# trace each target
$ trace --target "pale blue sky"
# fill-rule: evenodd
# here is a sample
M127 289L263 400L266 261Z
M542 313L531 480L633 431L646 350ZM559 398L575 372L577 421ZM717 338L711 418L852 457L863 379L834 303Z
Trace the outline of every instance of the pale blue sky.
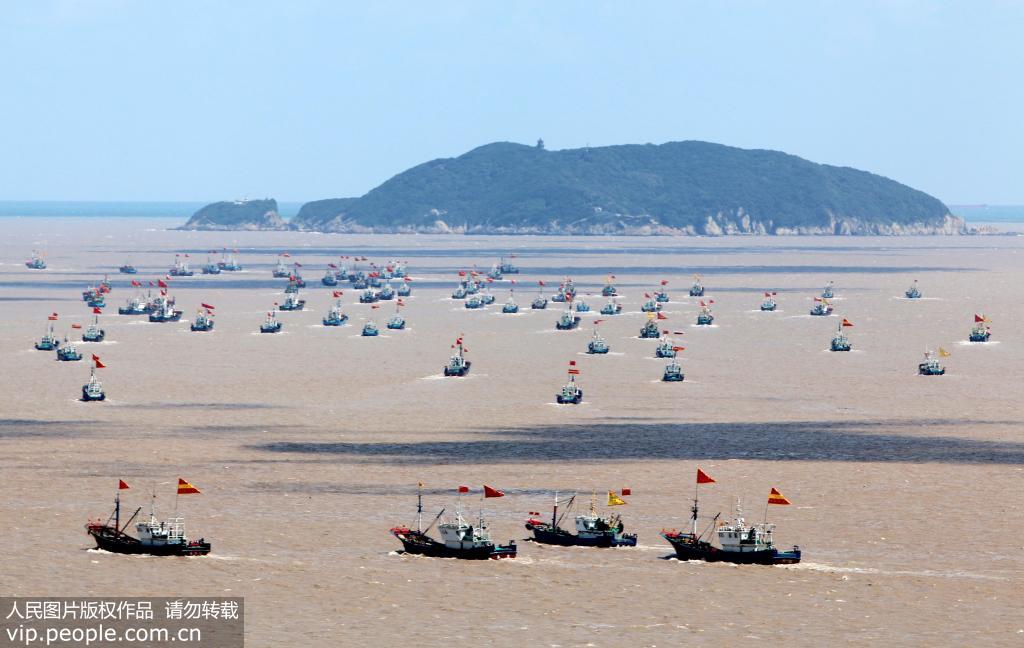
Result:
M552 148L694 139L787 151L815 161L868 169L931 193L948 203L1024 203L1024 2L817 1L605 2L292 2L0 0L0 200L207 200L271 196L287 202L361 194L409 166L501 139L532 144L540 136Z

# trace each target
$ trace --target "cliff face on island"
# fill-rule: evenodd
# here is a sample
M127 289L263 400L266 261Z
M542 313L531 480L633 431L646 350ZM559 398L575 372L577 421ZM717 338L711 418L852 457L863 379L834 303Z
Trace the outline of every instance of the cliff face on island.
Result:
M230 201L212 203L198 210L180 229L189 230L276 230L287 229L288 225L279 215L276 200L272 199L258 200Z
M689 141L652 145L627 145L555 151L512 143L491 143L454 158L432 160L399 174L359 198L328 199L305 204L288 226L294 229L327 232L404 232L476 234L695 235L775 234L846 235L963 234L966 226L938 199L884 177L850 168L821 165L777 151L740 149L706 142Z

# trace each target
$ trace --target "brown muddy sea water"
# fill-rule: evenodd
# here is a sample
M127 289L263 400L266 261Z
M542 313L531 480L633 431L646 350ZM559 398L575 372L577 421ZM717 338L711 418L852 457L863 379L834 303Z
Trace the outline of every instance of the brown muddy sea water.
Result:
M245 596L249 646L468 645L504 646L861 645L879 646L1023 645L1021 587L1024 574L1024 337L1024 239L1008 237L936 238L613 238L376 236L165 231L167 220L4 219L0 253L0 469L4 484L0 507L0 595ZM495 540L522 539L528 510L548 510L551 492L633 490L621 513L640 541L635 549L600 550L547 547L521 541L517 560L478 563L401 556L389 527L414 520L416 483L425 483L427 512L454 505L457 485L501 487L506 498L465 503L486 509ZM108 342L80 347L102 357L107 403L76 401L89 367L31 349L55 310L60 336L88 317L80 292L111 272L110 314L131 292L117 266L131 258L144 281L166 273L175 252L188 252L197 271L210 248L238 247L245 272L174 280L171 291L189 321L200 301L217 306L216 332L190 333L187 322L151 325L139 317L103 315ZM702 491L702 513L730 512L737 496L756 519L773 485L793 502L768 511L780 545L800 544L805 562L793 567L746 567L673 561L659 530L685 527L697 465L718 481ZM173 483L181 475L204 492L179 501L192 533L214 543L211 557L184 559L125 557L92 550L83 523L108 513L118 478L127 480L126 508L142 505L155 487L163 513L174 507ZM405 312L410 329L361 339L358 328L373 311L344 286L349 327L322 328L331 290L318 284L326 265L341 253L407 261L416 280ZM662 383L652 341L638 339L642 293L669 279L668 328L682 331L684 383ZM509 251L517 253L519 315L501 315L510 282L495 283L496 305L470 312L449 298L458 269L486 268ZM305 266L307 311L282 314L284 333L259 336L257 326L284 288L269 270L283 249ZM556 332L557 304L536 313L527 308L541 278L551 286L571 274L593 308L580 331ZM606 275L615 273L625 311L601 324L612 354L584 356ZM577 408L552 404L569 360L577 360L587 400ZM465 337L474 367L467 380L439 378L457 335ZM715 327L694 327L698 301L684 296L695 271L715 302ZM830 280L836 281L836 318L810 318L811 299ZM950 350L944 377L916 376L923 349ZM829 353L828 342L840 317L851 319L852 353ZM992 344L966 343L974 313L986 313L994 323ZM46 250L49 269L31 272L22 263L34 247ZM764 290L779 291L777 313L757 310ZM901 298L913 279L919 279L924 300Z

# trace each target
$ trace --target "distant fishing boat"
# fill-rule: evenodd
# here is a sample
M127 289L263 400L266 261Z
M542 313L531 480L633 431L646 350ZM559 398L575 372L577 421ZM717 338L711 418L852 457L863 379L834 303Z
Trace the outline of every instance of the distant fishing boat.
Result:
M394 314L386 321L386 327L390 330L403 330L406 325L406 321L400 314L400 309L404 304L401 299L396 301Z
M853 327L853 324L844 318L837 328L837 332L833 337L830 344L830 350L834 352L850 351L852 347L847 335L845 333L845 327Z
M289 256L286 252L283 254L278 256L276 264L272 271L272 276L275 278L288 278L291 274L290 270L286 266L282 257Z
M655 350L655 358L675 358L677 354L677 348L668 336L669 331L662 331L664 336L660 340L658 345Z
M657 303L666 303L670 301L669 295L666 288L669 280L661 280L660 284L660 288L656 289L654 293L654 298Z
M712 325L714 321L714 317L711 310L711 304L715 303L711 301L708 302L700 301L700 309L696 322L698 326L705 326Z
M559 404L578 404L582 402L583 398L583 392L576 383L575 376L580 373L576 366L576 361L569 361L568 376L568 381L556 395L556 402Z
M279 305L278 309L282 311L299 311L303 310L307 300L298 298L298 292L292 293L286 295L284 302Z
M622 305L613 299L609 299L607 303L600 309L600 314L605 315L616 315L622 313Z
M588 354L609 354L610 348L605 339L599 334L598 325L602 320L596 320L591 340L588 342L587 351Z
M602 296L607 297L612 297L617 296L617 289L613 282L615 278L612 274L606 279L606 283L601 292Z
M661 304L656 301L650 293L644 293L645 301L641 305L641 312L649 313L653 313L661 310L662 308Z
M408 267L406 263L400 262L396 262L393 271L393 275L395 278L404 279L408 276Z
M214 330L214 320L212 310L206 307L198 308L196 315L190 325L190 330L194 332L206 332Z
M105 301L105 296L101 291L97 290L86 302L87 305L93 308L103 308L106 306Z
M235 272L243 270L242 266L234 255L237 254L238 250L234 250L232 255L228 255L225 247L222 252L222 258L217 264L220 269L227 272Z
M290 276L290 280L294 283L296 287L301 288L308 287L306 282L301 275L298 269L302 265L296 262L294 265L295 267Z
M667 382L679 382L684 380L684 375L681 366L675 358L673 357L666 366L663 373L662 381Z
M379 300L392 300L396 297L396 292L391 285L389 281L386 281L383 286L377 294Z
M752 564L771 565L800 563L801 551L796 545L790 551L781 551L775 547L773 537L775 525L766 523L750 525L744 520L739 501L736 506L736 517L732 523L718 523L720 514L716 514L706 529L698 534L698 503L696 491L691 512L692 527L690 533L664 530L660 533L672 546L679 560L701 560L709 562L726 562L740 564ZM789 504L788 500L772 487L767 504ZM715 480L698 468L697 484L715 483ZM715 546L703 537L712 528L716 530L720 547Z
M821 296L822 299L830 299L834 298L834 282L829 281L822 293Z
M918 299L922 297L922 294L919 289L917 280L914 280L911 286L905 293L906 298L911 299Z
M810 311L810 315L815 316L830 316L833 312L833 305L825 298L814 297L815 304Z
M601 517L596 512L596 498L592 498L590 509L587 514L575 516L575 533L561 527L562 519L570 513L576 499L575 495L560 502L556 491L555 495L551 522L546 522L532 517L526 521L526 529L533 533L533 541L541 543L562 546L582 546L608 548L613 547L634 547L637 543L637 534L624 534L624 525L620 515ZM612 492L609 492L609 506L625 502ZM565 504L563 511L559 516L559 504Z
M368 288L361 293L359 298L359 302L365 304L369 304L376 303L379 299L378 294L370 288Z
M222 270L220 264L212 260L209 255L205 264L201 268L201 273L204 275L219 275Z
M447 377L464 377L469 373L472 362L466 359L464 355L468 352L463 343L463 338L460 336L452 346L455 352L450 358L443 371L443 375Z
M484 306L492 304L495 302L495 297L485 285L479 294L479 298Z
M260 327L260 333L279 333L283 327L283 323L276 319L276 311L270 311Z
M472 295L467 298L464 302L464 308L469 309L479 309L483 308L485 304L480 296L476 295Z
M503 274L498 264L493 264L486 274L489 279L497 281L503 279Z
M341 326L347 323L348 317L343 311L340 296L342 294L336 291L334 295L337 300L331 307L327 315L323 318L322 322L324 326Z
M338 278L335 272L334 264L329 264L324 276L322 277L321 282L324 286L333 287L337 286L338 282Z
M382 280L379 271L375 271L368 274L366 279L368 286L374 288L378 288L382 286Z
M482 511L475 526L465 520L462 513L460 496L454 519L438 524L441 541L435 540L428 535L429 531L441 518L445 511L443 508L425 530L422 526L422 484L418 491L417 515L416 530L405 526L393 527L390 531L402 544L406 553L435 557L469 559L499 559L516 557L517 548L514 540L505 545L494 545ZM460 493L469 491L460 487Z
M127 262L119 267L119 273L124 274L137 274L137 268L129 262Z
M501 257L499 262L498 267L501 273L506 274L519 274L520 270L515 266L511 263L505 261L504 257ZM515 254L510 256L514 258Z
M507 301L502 308L502 313L509 314L514 314L519 312L519 307L514 298L514 288L510 288L509 293L509 297Z
M640 338L649 339L655 339L661 336L660 330L655 320L653 313L648 313L648 320L641 329L639 336Z
M572 302L576 296L576 289L572 279L567 276L561 283L559 288L557 294L552 297L552 301L561 303L568 302Z
M921 375L928 376L945 375L945 367L941 365L930 350L925 350L924 355L924 361L918 364L918 373Z
M44 260L42 255L38 250L34 250L30 259L25 262L26 267L30 269L35 269L39 270L48 268Z
M98 317L100 313L94 311L93 320L87 327L83 333L82 338L83 342L95 343L102 342L105 338L105 330L99 327Z
M694 281L689 290L689 296L694 297L700 297L704 296L705 292L705 288L700 280L699 276L695 275Z
M148 316L148 322L157 323L175 322L180 321L183 312L174 308L172 300L162 294L153 300L153 305Z
M136 315L147 314L150 309L148 303L145 302L140 295L131 295L126 301L126 305L123 307L119 307L118 312L121 315Z
M366 337L374 337L379 336L379 329L377 325L374 321L370 320L370 321L365 322L361 332L361 336Z
M539 288L538 296L531 302L531 309L536 310L542 310L547 308L548 300L543 296L544 284L543 280L538 282Z
M556 322L556 330L573 330L578 328L581 318L572 314L571 301L570 304Z
M404 277L402 282L399 285L396 291L397 296L402 297L406 297L411 295L412 290L411 285L411 281L408 277Z
M79 361L82 359L82 355L68 338L65 337L62 345L58 346L56 350L56 356L58 361Z
M180 277L190 277L194 275L194 273L190 268L187 260L189 255L185 254L183 258L181 254L175 254L175 260L173 265L169 271L169 276Z
M113 512L106 522L98 520L89 522L86 526L87 533L95 540L98 549L119 554L165 556L200 556L210 554L211 544L201 538L197 541L190 540L186 535L184 518L179 516L160 521L155 517L155 493L153 497L149 520L136 524L136 538L125 532L142 507L138 508L122 526L120 519L120 490L127 489L128 485L122 479L119 484ZM198 489L179 478L178 487L178 494L199 493Z
M991 335L991 330L988 325L990 321L985 315L981 315L975 314L974 319L975 323L970 332L969 339L970 342L989 342Z
M93 362L88 383L82 386L81 393L82 393L81 400L84 402L99 401L104 401L106 397L102 384L96 376L96 369L106 367L94 353L92 357Z
M760 309L761 311L768 312L775 311L777 307L777 304L774 298L777 293L775 292L764 292L764 299L761 304Z

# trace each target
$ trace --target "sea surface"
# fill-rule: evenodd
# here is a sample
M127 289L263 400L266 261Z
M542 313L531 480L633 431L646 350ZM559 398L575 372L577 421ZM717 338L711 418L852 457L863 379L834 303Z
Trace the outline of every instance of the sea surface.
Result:
M244 595L249 646L395 645L578 646L783 645L1020 646L1024 640L1019 591L1024 579L1024 337L1024 240L1019 237L823 237L651 238L485 237L169 231L181 218L46 218L5 219L0 247L0 444L2 561L0 595ZM105 313L114 313L133 291L116 267L130 259L144 282L163 277L177 254L187 254L197 271L211 249L237 248L244 272L173 280L170 290L185 313L182 323L150 324L142 318L103 314L107 342L79 347L102 358L107 403L77 402L88 362L64 363L32 348L55 311L61 338L90 316L79 294L108 274L114 286ZM677 562L658 531L686 527L698 465L718 481L701 489L702 526L740 503L747 519L773 521L780 546L800 545L805 562L785 568ZM110 513L118 478L129 482L125 508L147 507L155 490L158 514L186 514L190 533L214 543L209 557L180 559L117 556L93 550L83 524ZM461 502L469 514L484 511L496 541L519 540L518 559L478 563L402 556L388 528L415 522L416 483L424 483L426 518L456 505L459 484L473 489ZM325 268L343 255L408 261L414 288L404 312L409 329L362 339L358 330L369 317L382 323L395 307L357 304L358 292L341 286L350 325L336 329L320 326L334 290L318 284ZM548 511L554 490L604 502L607 491L633 490L621 512L639 547L610 550L546 547L523 541L529 511ZM663 384L654 341L638 339L641 301L667 279L666 329L675 331L686 381ZM283 334L259 335L256 328L284 291L269 271L285 250L303 266L307 311L281 314ZM523 270L491 285L498 301L483 311L469 311L449 297L459 270L486 270L503 254ZM593 309L577 332L554 331L560 305L533 312L527 307L543 279L548 294L568 274ZM577 407L553 404L570 360L577 361L586 401ZM440 377L453 341L463 336L474 367L465 380ZM685 296L695 273L701 275L716 316L714 327L696 327L698 300ZM600 290L610 274L622 294L623 314L602 318ZM925 349L949 351L942 378L915 375ZM192 334L187 322L202 302L216 306L216 331ZM807 312L827 282L835 281L834 317L812 318ZM828 344L842 317L851 321L851 353L829 353ZM989 317L994 335L987 345L966 342L976 313ZM613 352L604 357L583 354L597 318ZM178 476L198 486L203 494L174 499ZM28 270L23 263L34 248L46 254L47 270ZM765 510L767 492L774 486L793 503ZM499 313L511 289L524 310L516 316ZM778 311L759 312L763 291L777 291ZM504 490L505 498L481 500L483 483ZM925 298L907 301L902 294L916 279Z

